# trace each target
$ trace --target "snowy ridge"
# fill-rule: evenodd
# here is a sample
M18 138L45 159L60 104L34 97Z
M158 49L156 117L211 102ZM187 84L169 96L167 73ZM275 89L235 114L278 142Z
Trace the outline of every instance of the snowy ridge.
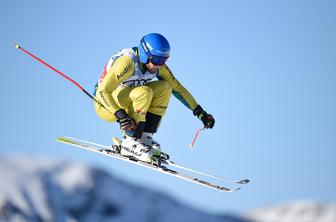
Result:
M111 221L118 222L177 222L182 221L205 222L336 222L336 203L324 204L306 201L300 201L257 209L240 217L232 215L212 215L182 204L167 195L125 182L102 170L82 164L59 161L52 161L44 159L30 159L26 157L0 157L0 222L47 222L51 221L60 222L107 222Z
M141 222L149 221L156 222L180 221L235 222L249 222L247 220L228 215L221 216L211 215L184 205L164 194L130 184L114 177L105 171L81 164L58 161L51 161L23 158L0 158L0 222L5 221L32 221L36 222L43 221L71 222L80 221L93 221L97 222L102 221L134 221Z
M256 210L246 215L249 218L259 222L336 222L336 203L317 203L310 201L295 201L295 202L283 204L275 206L271 206L259 209Z

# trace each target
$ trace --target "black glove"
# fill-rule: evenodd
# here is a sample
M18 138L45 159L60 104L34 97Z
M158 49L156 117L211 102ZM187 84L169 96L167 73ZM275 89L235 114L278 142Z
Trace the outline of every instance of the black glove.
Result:
M203 123L205 128L213 128L215 123L215 121L212 115L207 113L208 112L204 111L200 105L197 105L193 112L193 114L199 118Z
M136 125L132 118L128 115L124 109L117 110L114 114L117 119L117 121L120 125L120 129L123 130L125 130L132 131L136 129Z

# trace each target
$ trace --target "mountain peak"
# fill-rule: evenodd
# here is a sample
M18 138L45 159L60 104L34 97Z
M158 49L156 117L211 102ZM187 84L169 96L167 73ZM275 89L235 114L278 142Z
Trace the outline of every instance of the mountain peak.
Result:
M234 222L245 222L249 220L242 220L237 217L228 215L220 216L209 214L182 204L165 194L132 184L119 179L103 170L83 164L60 161L51 161L44 159L32 159L21 157L16 158L0 158L0 177L2 178L0 194L0 221L52 221L63 222L86 221L135 221L139 222L146 221L181 221Z

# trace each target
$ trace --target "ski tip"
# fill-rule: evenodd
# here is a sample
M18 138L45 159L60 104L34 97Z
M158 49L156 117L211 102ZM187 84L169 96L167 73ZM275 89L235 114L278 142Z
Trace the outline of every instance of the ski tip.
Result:
M232 189L232 193L233 192L240 190L242 188L238 187L240 188Z
M246 184L250 182L250 180L248 179L243 179L245 180L236 181L236 183L241 184Z
M220 190L225 192L228 193L232 193L241 189L239 186L238 188L228 189L229 188L221 189Z
M55 140L59 142L63 142L65 138L63 137L59 137L55 139Z
M21 48L20 45L16 44L15 43L15 48L20 49Z
M63 136L56 138L55 140L59 142L70 142L70 140Z

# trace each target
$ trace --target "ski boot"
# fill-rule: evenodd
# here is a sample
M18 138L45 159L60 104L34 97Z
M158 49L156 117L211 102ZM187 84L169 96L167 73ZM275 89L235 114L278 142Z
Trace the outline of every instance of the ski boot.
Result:
M153 157L153 152L152 148L146 145L139 139L130 136L124 135L122 140L120 144L120 154L124 156L130 157L147 163L152 163Z
M153 133L143 132L141 139L144 144L151 147L153 151L153 157L155 157L161 160L167 160L169 159L169 155L168 154L161 151L161 147L159 143L157 141L153 140Z
M115 143L111 145L109 150L107 151L109 151L116 154L120 154L121 150L121 142L117 139L119 138L113 137L113 143Z

